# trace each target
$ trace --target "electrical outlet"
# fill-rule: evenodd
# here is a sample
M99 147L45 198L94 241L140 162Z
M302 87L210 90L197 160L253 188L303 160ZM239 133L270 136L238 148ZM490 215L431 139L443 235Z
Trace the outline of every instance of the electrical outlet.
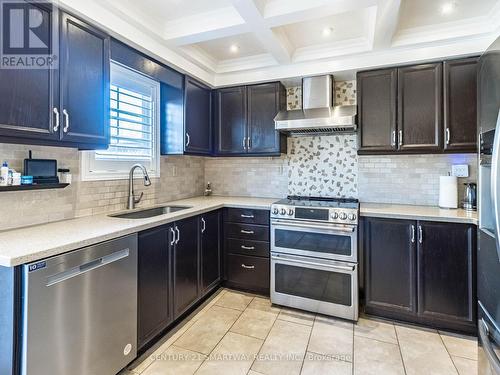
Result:
M469 166L467 165L453 165L452 168L452 176L465 178L469 177Z
M172 177L176 177L177 175L177 168L174 164L174 166L172 166Z

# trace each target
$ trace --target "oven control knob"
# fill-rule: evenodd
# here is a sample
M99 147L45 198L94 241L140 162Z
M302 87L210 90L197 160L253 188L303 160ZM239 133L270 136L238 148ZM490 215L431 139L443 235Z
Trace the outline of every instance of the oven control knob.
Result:
M339 218L339 214L337 212L333 212L335 213L332 213L331 218L335 220Z
M356 214L352 213L348 215L348 219L351 221L357 220L356 219Z
M273 209L273 214L276 215L279 213L279 210L276 208Z
M286 209L282 208L280 212L281 215L286 215Z
M347 218L347 214L343 212L339 214L339 218L342 220L346 220Z
M288 214L289 216L293 216L294 214L294 210L293 209L289 209Z

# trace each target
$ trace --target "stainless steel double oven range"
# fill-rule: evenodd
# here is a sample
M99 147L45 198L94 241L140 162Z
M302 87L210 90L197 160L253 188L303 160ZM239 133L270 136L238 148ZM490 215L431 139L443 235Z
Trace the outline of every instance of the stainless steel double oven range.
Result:
M289 197L272 205L271 212L271 302L277 304L352 320L358 320L358 226L359 204L357 200L351 199L317 198L311 197Z

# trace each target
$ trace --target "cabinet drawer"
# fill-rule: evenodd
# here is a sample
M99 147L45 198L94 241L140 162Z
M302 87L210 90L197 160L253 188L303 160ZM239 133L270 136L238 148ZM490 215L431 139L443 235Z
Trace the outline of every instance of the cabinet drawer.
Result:
M225 237L228 238L242 239L260 241L269 241L269 227L265 226L237 223L225 223Z
M226 246L226 253L239 254L253 256L258 256L265 257L269 258L269 242L260 241L256 241L237 239L227 239Z
M241 287L249 289L269 289L270 271L270 266L269 259L250 256L228 254L226 259L227 261L227 268L226 273L228 282L237 284Z
M227 208L225 212L224 219L226 222L247 223L254 224L269 225L269 217L270 215L268 210L249 209L245 209Z

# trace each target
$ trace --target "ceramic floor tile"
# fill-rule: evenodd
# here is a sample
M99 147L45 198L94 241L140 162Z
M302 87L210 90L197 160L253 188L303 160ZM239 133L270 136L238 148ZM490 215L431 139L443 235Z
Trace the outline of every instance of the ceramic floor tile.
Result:
M363 318L359 318L358 322L354 325L354 334L357 336L368 338L385 342L394 344L398 344L396 336L396 332L393 324L389 322L384 322L376 320Z
M262 311L249 308L243 312L235 323L231 328L231 332L233 332L261 339L265 339L267 335L271 329L275 321L278 314L275 313Z
M406 370L408 375L418 375L422 374L437 375L456 375L457 371L438 333L436 332L396 325L396 330L398 337L402 355Z
M353 323L332 318L320 317L318 316L314 323L308 347L309 352L327 355L337 359L338 360L351 362L353 353Z
M300 373L302 363L312 328L302 324L279 320L276 321L264 343L252 368L252 370L259 372L266 375L292 375Z
M278 317L279 320L282 320L306 325L311 326L313 325L316 314L299 310L287 308L282 308Z
M218 306L213 306L183 334L175 343L176 346L201 353L205 354L209 354L231 327L238 318L241 312L233 309L225 308Z
M228 332L196 373L198 375L246 375L252 364L263 343L263 340L241 335L236 333Z
M390 375L404 375L405 372L398 345L393 344L358 336L354 336L354 375L373 375L377 374ZM426 372L420 372L421 375L426 374Z
M477 375L478 373L478 363L477 361L465 358L452 356L452 359L456 368L458 371L459 375Z
M248 294L237 292L232 291L228 291L219 299L218 299L215 305L228 308L236 309L241 311L245 310L250 303L254 297Z
M269 312L279 313L281 309L280 308L279 306L271 304L269 298L255 297L249 305L248 308Z
M264 375L264 374L256 372L256 371L251 370L246 374L249 375Z
M306 354L302 368L301 375L352 375L352 364L348 362L339 361L332 357L314 353L310 353L306 353Z
M477 354L478 356L477 347L477 339L471 337L453 334L454 333L448 333L440 332L441 336L446 347L451 356L455 356L467 358L473 360L477 360Z
M141 375L193 375L207 357L204 355L174 346L171 346L163 353L159 355L156 359Z

